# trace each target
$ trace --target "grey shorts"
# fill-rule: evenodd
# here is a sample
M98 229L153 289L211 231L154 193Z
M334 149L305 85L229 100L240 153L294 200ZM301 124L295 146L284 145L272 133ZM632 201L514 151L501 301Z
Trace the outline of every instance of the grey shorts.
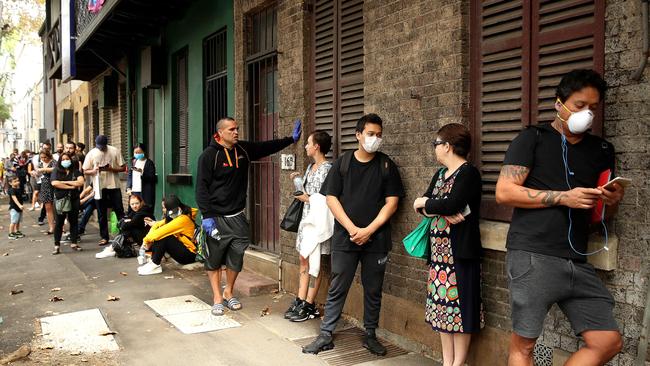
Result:
M506 260L506 268L509 281L511 315L514 332L523 337L536 339L541 334L544 320L551 306L556 303L569 320L576 336L587 330L619 330L613 315L614 299L596 274L593 266L587 263L575 262L567 259L519 250L508 250Z
M220 241L209 236L207 237L208 255L205 262L205 269L210 271L214 270L218 270L224 265L229 269L237 272L241 272L243 265L243 260L244 254L250 243L250 230L248 221L244 213L231 217L226 217L222 216L216 217L216 224L220 234Z

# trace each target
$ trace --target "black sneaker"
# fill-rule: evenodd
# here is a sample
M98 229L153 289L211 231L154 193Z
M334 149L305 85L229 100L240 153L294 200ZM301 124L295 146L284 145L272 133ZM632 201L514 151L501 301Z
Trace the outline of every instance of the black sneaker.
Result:
M41 220L38 220L37 222L39 226L41 226L45 225L45 222Z
M290 318L290 321L295 322L302 322L308 320L313 319L320 315L314 304L311 304L305 301L296 312L295 315Z
M334 344L332 341L332 336L326 333L321 332L317 338L313 342L306 346L302 347L302 353L317 354L322 351L330 350L334 348Z
M284 319L289 319L296 314L296 310L298 306L303 302L300 298L296 297L284 314Z
M385 356L387 352L386 348L381 344L375 336L366 334L363 338L363 347L370 351L373 354L380 356Z

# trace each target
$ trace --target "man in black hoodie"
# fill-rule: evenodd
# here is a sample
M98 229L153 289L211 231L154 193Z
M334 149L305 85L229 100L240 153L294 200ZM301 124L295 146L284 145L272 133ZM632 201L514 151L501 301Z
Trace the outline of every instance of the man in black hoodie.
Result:
M196 190L196 201L202 214L202 225L207 235L208 255L205 265L213 292L214 305L212 309L212 315L223 315L225 306L232 310L240 310L242 306L238 299L233 296L233 290L236 278L242 269L244 253L250 243L249 225L244 213L248 184L248 173L251 162L273 154L298 141L301 134L301 120L296 120L292 136L270 141L258 142L239 141L239 131L237 122L233 118L227 117L217 121L217 132L210 144L199 157ZM227 285L221 294L221 265L226 265Z

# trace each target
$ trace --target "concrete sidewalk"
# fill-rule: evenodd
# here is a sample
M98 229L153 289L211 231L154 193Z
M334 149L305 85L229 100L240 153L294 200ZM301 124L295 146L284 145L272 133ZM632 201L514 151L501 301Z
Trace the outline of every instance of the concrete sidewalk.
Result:
M299 344L307 338L317 336L320 322L316 320L293 324L282 317L292 298L291 294L268 293L250 297L242 297L243 309L237 312L227 312L241 327L196 334L184 334L154 312L143 301L185 295L193 295L211 305L211 292L205 271L199 270L187 270L175 265L163 264L163 274L143 277L137 275L135 258L125 259L112 258L97 260L93 255L99 251L97 229L90 226L81 243L83 252L72 252L68 246L62 246L62 254L52 257L53 238L40 232L46 228L34 225L38 212L26 212L21 226L26 238L15 240L6 240L7 226L0 233L0 315L5 320L0 326L0 353L7 354L22 345L33 343L36 318L98 308L112 331L120 348L120 352L97 355L74 355L72 360L49 358L51 364L76 364L84 357L89 364L116 365L329 365L333 358L302 354ZM438 365L431 360L416 354L407 354L382 360L374 356L347 360L342 355L345 365ZM46 354L52 350L41 350L36 347L33 354L16 364L48 363ZM336 351L343 352L348 345L337 342L335 335ZM120 297L119 301L107 301L108 295ZM56 302L48 301L55 295L64 300ZM20 294L10 295L11 290L22 290ZM340 329L350 327L342 322ZM261 316L263 309L269 314ZM52 288L61 288L53 293Z

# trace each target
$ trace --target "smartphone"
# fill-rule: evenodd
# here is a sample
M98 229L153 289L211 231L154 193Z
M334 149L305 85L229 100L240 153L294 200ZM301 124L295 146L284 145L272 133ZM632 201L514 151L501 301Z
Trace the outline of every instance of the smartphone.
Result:
M608 189L608 190L613 189L613 184L616 183L620 185L625 188L626 187L632 184L632 180L628 178L619 177L615 177L605 184L604 183L603 188Z
M471 210L469 206L470 205L466 205L466 206L463 211L462 214L464 217L468 216L471 212Z

